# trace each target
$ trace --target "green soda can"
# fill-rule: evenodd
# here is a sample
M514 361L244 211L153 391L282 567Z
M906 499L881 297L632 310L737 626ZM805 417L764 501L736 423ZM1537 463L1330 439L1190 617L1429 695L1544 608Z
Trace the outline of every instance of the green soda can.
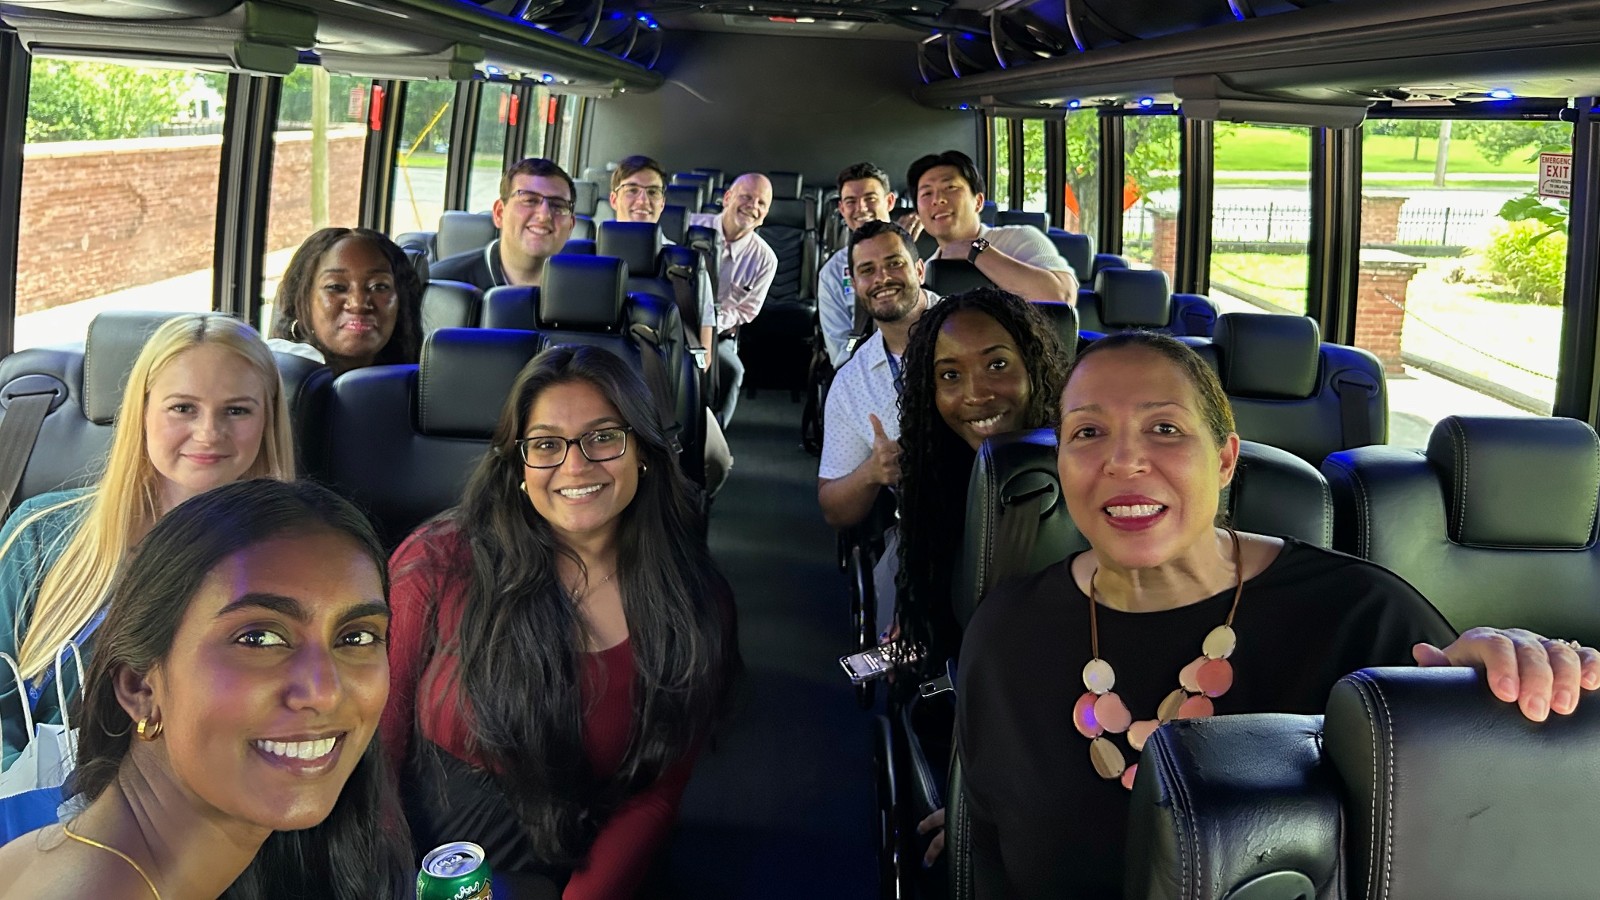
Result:
M483 848L475 843L461 841L440 846L424 856L417 879L417 900L491 900L491 873Z

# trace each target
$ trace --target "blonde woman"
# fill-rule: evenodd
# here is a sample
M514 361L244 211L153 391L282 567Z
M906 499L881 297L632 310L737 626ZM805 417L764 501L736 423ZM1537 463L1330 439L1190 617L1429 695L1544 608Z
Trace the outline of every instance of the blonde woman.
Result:
M290 481L294 476L293 445L285 397L272 353L249 325L219 313L181 315L163 324L149 339L130 373L103 475L96 486L41 495L22 503L0 530L0 649L18 659L35 721L58 724L62 718L53 679L55 654L69 639L77 642L87 658L115 576L129 551L174 505L212 488L244 478L267 477ZM28 744L15 684L0 684L0 733L3 737L3 768ZM68 676L68 696L77 691L76 675Z

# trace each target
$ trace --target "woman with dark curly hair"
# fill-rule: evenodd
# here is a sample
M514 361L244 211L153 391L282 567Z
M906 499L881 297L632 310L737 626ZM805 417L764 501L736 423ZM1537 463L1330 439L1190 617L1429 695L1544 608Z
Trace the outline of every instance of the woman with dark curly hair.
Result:
M269 344L276 350L294 353L325 362L336 374L371 365L417 362L422 339L421 302L424 284L403 251L383 234L368 229L333 227L316 231L297 249L280 283L276 298L276 314Z
M419 851L453 840L470 840L484 847L498 883L520 898L561 895L565 900L620 900L634 895L670 830L698 749L708 735L737 665L731 590L709 555L689 483L678 466L641 379L624 361L599 348L561 346L542 352L522 371L506 400L490 446L457 507L414 532L392 557L395 618L391 634L392 690L382 727L388 750L405 773L403 798Z
M996 288L982 288L944 298L913 325L904 357L904 391L901 398L900 571L897 581L897 621L904 636L925 648L928 664L937 665L955 654L960 636L951 608L949 588L964 526L968 478L978 449L986 436L1051 425L1059 418L1059 392L1071 354L1045 316L1023 298Z

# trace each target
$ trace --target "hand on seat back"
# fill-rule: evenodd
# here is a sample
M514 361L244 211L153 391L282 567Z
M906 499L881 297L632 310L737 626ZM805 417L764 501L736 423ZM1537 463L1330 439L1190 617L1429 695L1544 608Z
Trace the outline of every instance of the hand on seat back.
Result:
M909 233L913 241L919 240L924 230L919 216L915 213L907 213L898 218L896 222Z
M1546 638L1524 629L1499 629L1480 627L1467 630L1454 642L1442 649L1421 642L1412 649L1418 666L1469 666L1485 673L1492 692L1501 700L1518 703L1524 715L1532 721L1544 721L1551 710L1564 715L1572 713L1577 707L1580 691L1593 691L1600 687L1600 652L1588 647L1577 648L1564 641Z
M945 820L945 807L936 810L918 824L917 828L918 834L926 834L934 830L938 832L933 838L923 858L923 866L927 868L932 866L942 852L946 843Z

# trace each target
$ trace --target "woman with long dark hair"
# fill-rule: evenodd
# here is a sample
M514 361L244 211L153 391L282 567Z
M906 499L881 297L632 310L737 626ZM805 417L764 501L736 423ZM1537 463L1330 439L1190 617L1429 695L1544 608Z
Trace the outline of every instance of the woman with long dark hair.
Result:
M327 364L336 374L371 365L414 363L418 360L422 339L421 304L424 284L403 250L382 233L364 228L329 227L312 233L295 252L280 282L275 301L276 311L269 344L276 350L306 356Z
M963 531L969 475L979 447L989 435L1052 425L1058 419L1060 387L1071 356L1046 317L1021 297L996 288L982 288L947 297L924 313L911 330L904 358L904 389L901 398L900 564L895 618L904 636L927 650L923 658L936 667L955 654L960 635L951 608L949 587Z
M388 688L386 576L382 548L362 513L316 485L257 479L220 486L184 502L162 517L138 547L114 589L73 724L79 731L77 767L67 786L83 810L68 820L25 835L0 850L0 897L77 896L120 898L403 898L413 863L376 735Z
M566 900L631 897L669 830L698 748L709 732L737 661L730 589L709 556L688 482L676 464L642 381L621 359L596 348L558 347L542 352L522 371L505 404L489 450L470 481L461 504L413 533L390 560L395 583L391 698L383 721L388 750L406 773L403 799L419 850L451 840L471 840L485 847L493 870L516 886L562 884Z

